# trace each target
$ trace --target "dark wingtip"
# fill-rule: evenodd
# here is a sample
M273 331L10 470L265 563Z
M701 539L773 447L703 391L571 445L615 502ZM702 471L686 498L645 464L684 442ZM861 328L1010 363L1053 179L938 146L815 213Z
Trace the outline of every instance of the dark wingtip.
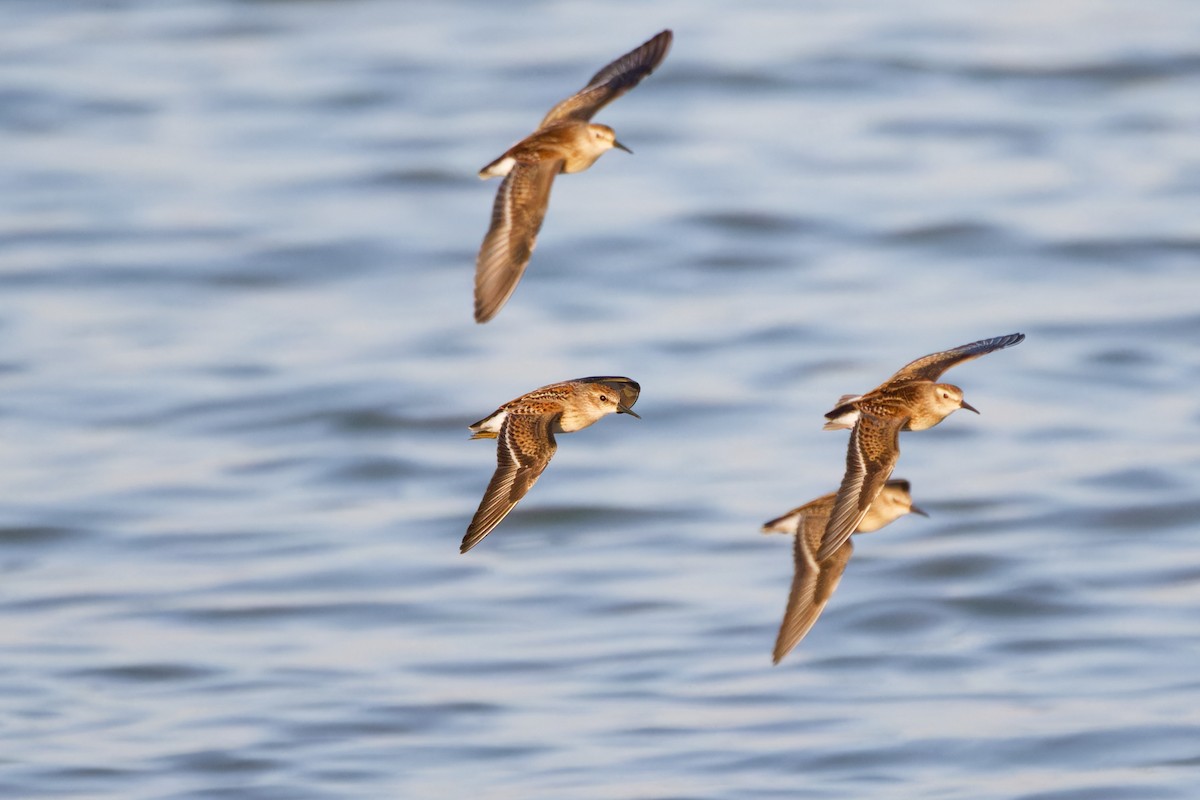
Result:
M983 340L990 341L993 345L992 350L1002 349L1016 345L1024 341L1027 336L1023 333L1018 332L997 337L991 340Z
M673 29L664 29L641 45L638 49L653 46L654 54L650 60L649 70L652 71L664 60L670 49L673 42Z
M657 42L667 48L673 43L673 29L664 29L647 40L643 45Z

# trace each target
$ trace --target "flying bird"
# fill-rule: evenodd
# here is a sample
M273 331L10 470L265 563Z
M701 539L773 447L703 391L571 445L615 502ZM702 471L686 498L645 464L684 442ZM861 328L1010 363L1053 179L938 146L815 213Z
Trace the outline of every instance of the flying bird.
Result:
M491 320L510 297L527 266L547 210L552 182L559 172L572 173L586 170L604 153L613 148L633 152L617 140L611 127L589 122L599 110L637 85L663 61L672 43L673 33L666 29L637 48L615 60L596 73L583 89L552 107L536 130L478 172L481 179L504 176L495 199L490 226L477 256L475 290L475 322L482 323Z
M773 662L778 664L808 632L817 620L838 584L853 550L853 543L847 539L830 557L817 561L816 554L822 543L837 493L830 493L794 509L786 514L763 525L763 533L795 533L794 550L795 572L785 612L773 651ZM909 512L927 517L927 513L912 504L909 481L899 479L887 481L856 529L855 534L876 531Z
M945 371L960 363L1021 342L1026 337L1022 332L975 342L920 358L903 367L884 383L864 395L846 395L840 398L835 408L826 414L825 430L851 428L845 471L816 560L823 561L835 553L857 528L892 472L899 455L899 432L903 430L924 430L934 426L960 407L980 413L964 401L962 389L954 385L935 382Z
M497 438L497 467L462 541L459 552L466 553L496 527L534 485L556 451L555 433L569 433L588 427L608 414L623 413L641 419L631 408L640 395L640 385L630 378L615 376L596 376L555 383L532 391L506 403L488 416L470 425L471 439Z

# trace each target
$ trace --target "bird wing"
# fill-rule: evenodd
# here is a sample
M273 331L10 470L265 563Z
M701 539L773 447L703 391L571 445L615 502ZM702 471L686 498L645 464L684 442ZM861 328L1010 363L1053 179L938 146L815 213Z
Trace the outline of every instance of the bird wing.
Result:
M786 609L773 651L773 662L778 664L812 628L838 584L853 550L853 545L848 540L830 557L820 562L815 559L814 554L823 537L828 516L822 512L803 515L798 528L794 545L795 572Z
M499 434L497 448L497 467L462 541L460 552L465 553L495 528L532 487L546 467L557 449L552 427L559 414L522 414L510 412Z
M763 533L781 533L794 534L799 533L807 518L821 516L823 529L824 521L828 519L836 493L829 493L792 509L786 513L763 524L761 529Z
M960 363L1000 349L1015 345L1023 341L1025 336L1022 332L978 341L948 350L924 356L908 364L895 373L880 389L890 385L915 380L935 381L948 369Z
M845 474L836 496L831 514L816 558L819 563L834 554L856 530L892 472L899 456L898 437L907 417L879 417L863 411L849 436Z
M491 224L478 253L475 286L475 320L480 323L489 321L510 297L528 264L547 210L552 182L564 163L560 159L515 164L499 186L493 208Z
M542 121L539 127L543 128L550 124L564 120L589 121L597 111L634 87L663 61L671 46L673 35L670 30L664 30L646 42L607 65L594 75L583 89L554 106Z

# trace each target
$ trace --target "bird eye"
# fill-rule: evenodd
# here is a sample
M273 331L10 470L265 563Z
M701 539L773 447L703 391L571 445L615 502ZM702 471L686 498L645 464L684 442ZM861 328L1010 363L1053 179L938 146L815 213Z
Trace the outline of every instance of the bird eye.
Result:
M607 396L602 394L599 398L601 402L608 402L608 400Z

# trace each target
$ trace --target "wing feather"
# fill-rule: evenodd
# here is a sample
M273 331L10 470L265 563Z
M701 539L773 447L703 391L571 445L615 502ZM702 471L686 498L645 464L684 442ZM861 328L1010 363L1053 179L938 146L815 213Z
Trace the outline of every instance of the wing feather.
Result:
M527 267L547 210L552 183L562 166L561 159L515 164L497 191L490 228L484 238L478 255L475 285L475 320L480 323L489 321L508 300Z
M848 445L845 475L837 493L821 546L816 557L818 562L828 559L845 543L858 527L895 467L899 454L899 433L908 417L893 417L883 418L863 412L851 432Z
M806 514L801 520L794 544L795 572L787 605L773 652L773 662L778 664L811 629L819 617L840 580L853 550L853 545L848 541L829 558L819 562L813 556L822 539L828 518L826 504L816 513Z
M532 487L546 467L556 450L556 444L553 434L553 424L558 414L529 415L510 412L503 425L497 442L497 467L462 541L460 552L465 553L477 544L499 524Z
M897 372L880 389L893 384L916 380L935 381L950 368L958 364L997 350L1018 344L1026 338L1022 332L974 342L944 351L928 355L911 362Z
M539 126L543 128L552 123L564 120L588 121L602 108L634 87L661 63L669 51L673 38L671 30L664 30L643 44L608 64L593 76L582 90L559 103L550 110Z

